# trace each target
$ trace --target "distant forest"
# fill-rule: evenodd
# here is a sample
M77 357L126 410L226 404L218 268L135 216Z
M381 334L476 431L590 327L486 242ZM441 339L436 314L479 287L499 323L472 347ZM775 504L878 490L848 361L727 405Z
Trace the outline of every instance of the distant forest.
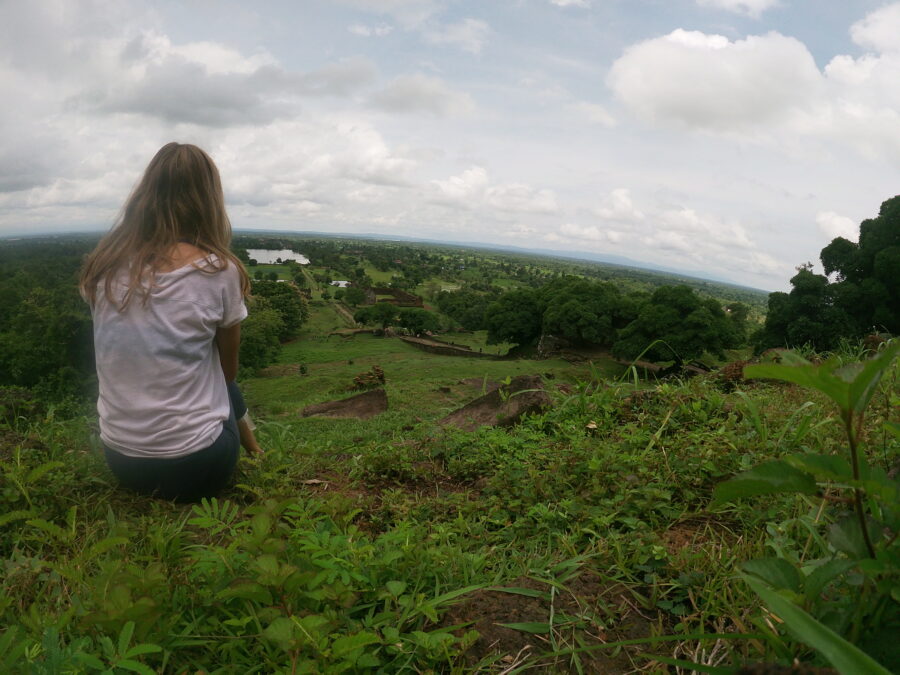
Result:
M529 347L548 335L575 343L604 346L620 357L635 358L656 340L664 341L647 351L644 358L666 361L697 358L705 353L722 357L723 350L751 345L757 353L769 347L807 346L818 351L832 349L840 340L880 332L900 334L900 199L886 200L877 217L862 222L858 244L838 237L822 250L821 259L826 275L815 274L810 265L800 265L789 293L765 293L742 287L619 266L462 247L282 234L237 234L233 248L255 276L248 320L243 327L242 361L246 368L260 368L275 359L280 343L293 337L308 317L308 282L329 289L332 280L350 281L350 288L323 292L317 302L338 301L359 312L363 295L357 290L384 284L423 296L431 315L407 313L408 328L413 331L450 329L487 330L490 341ZM0 387L4 387L0 407L12 401L47 401L74 407L93 397L95 389L90 311L76 290L81 261L97 242L98 235L67 235L0 240ZM304 270L292 264L293 284L279 284L253 268L247 248L288 248L306 255L312 264ZM384 311L382 317L364 313L357 320L402 325L401 312Z

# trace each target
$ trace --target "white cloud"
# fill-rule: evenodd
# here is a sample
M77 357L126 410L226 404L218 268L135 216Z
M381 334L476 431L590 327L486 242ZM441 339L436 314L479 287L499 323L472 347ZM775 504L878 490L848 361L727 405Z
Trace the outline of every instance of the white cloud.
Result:
M489 188L484 195L487 205L502 211L542 214L554 213L559 209L554 192L547 189L536 189L524 184L516 183L508 183Z
M612 191L604 201L602 206L594 210L594 214L601 218L608 220L622 222L633 222L645 220L643 212L636 208L632 201L629 190L623 188L619 188Z
M880 53L900 52L900 45L897 38L900 33L900 3L895 2L872 12L861 20L852 25L850 31L853 41L862 47L870 49Z
M373 95L371 99L373 105L386 111L404 113L426 112L437 116L464 115L474 110L476 104L467 93L452 90L443 79L418 73L397 77L384 88Z
M745 14L752 17L757 18L765 11L779 5L779 0L697 0L697 3L702 6L710 6L729 11Z
M376 25L370 26L362 24L353 24L348 27L348 31L356 35L367 37L375 36L376 37L382 37L392 33L393 27L387 24L382 23Z
M437 29L428 30L424 34L425 39L430 43L435 44L456 46L467 52L474 54L480 53L490 33L490 28L486 22L479 20L468 18L458 23L445 25Z
M430 182L433 187L431 202L468 210L485 207L489 210L513 213L545 214L554 213L559 209L555 193L548 189L541 189L520 183L504 183L491 185L487 171L483 167L475 165L456 175L444 180L434 180Z
M591 124L595 124L609 128L616 126L616 120L603 105L585 102L581 102L570 105L570 108L580 116Z
M816 222L822 232L826 235L829 240L839 237L843 237L851 241L855 241L858 237L859 229L858 225L850 218L840 215L832 211L823 211L816 214Z
M482 197L484 192L488 185L488 178L487 171L481 166L472 166L456 176L452 176L446 180L436 180L432 181L438 192L440 202L467 205Z
M569 238L599 242L607 242L616 243L621 241L622 237L621 233L615 231L603 229L594 225L584 226L568 223L562 225L559 229L560 234Z
M793 108L806 105L818 92L822 78L809 51L796 39L773 33L732 42L720 35L710 35L678 29L666 36L645 41L630 47L612 66L606 81L619 100L646 120L676 123L690 127L723 130L745 129L782 121Z
M550 0L551 4L561 7L580 7L585 8L590 6L589 0Z
M436 0L337 0L342 4L371 13L390 16L408 28L415 27L427 20L439 10L440 6Z

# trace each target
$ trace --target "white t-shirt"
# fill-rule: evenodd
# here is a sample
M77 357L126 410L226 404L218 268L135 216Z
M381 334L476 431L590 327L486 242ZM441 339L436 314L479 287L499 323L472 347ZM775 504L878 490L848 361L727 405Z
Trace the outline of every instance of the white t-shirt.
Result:
M93 309L94 340L99 386L98 411L102 441L110 448L132 457L180 457L205 448L216 440L230 411L227 389L214 338L218 327L231 327L248 316L240 288L239 273L232 262L223 270L212 273L212 264L219 264L215 254L206 259L166 273L157 273L155 286L145 304L137 293L122 313L106 299L102 283L98 287ZM116 297L124 296L127 271L123 270L112 285Z

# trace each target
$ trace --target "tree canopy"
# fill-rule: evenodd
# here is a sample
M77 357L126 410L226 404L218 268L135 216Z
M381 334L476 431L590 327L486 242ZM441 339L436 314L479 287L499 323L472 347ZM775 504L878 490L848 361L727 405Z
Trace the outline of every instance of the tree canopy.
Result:
M820 258L825 274L814 274L811 265L802 265L791 281L792 290L788 293L778 292L770 294L765 327L756 340L758 348L809 344L819 350L833 349L841 338L860 337L873 332L900 333L900 195L883 202L877 217L863 221L860 226L858 244L839 236L821 250Z

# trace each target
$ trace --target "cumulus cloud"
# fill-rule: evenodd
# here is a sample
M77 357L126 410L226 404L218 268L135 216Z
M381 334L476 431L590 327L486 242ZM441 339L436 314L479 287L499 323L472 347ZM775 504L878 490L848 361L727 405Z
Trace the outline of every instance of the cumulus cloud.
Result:
M297 112L301 98L305 96L346 96L375 79L376 71L371 63L362 59L351 59L328 64L313 71L297 72L285 70L267 52L245 56L224 46L207 42L175 45L165 36L146 34L123 45L119 56L124 68L108 74L102 84L98 83L70 99L74 105L102 112L121 112L156 117L169 122L185 122L208 126L222 126L251 123L262 123Z
M899 52L900 48L897 37L900 32L900 3L895 2L872 12L862 19L851 26L850 33L854 42L863 47L880 53Z
M419 73L397 77L384 88L372 95L371 102L376 107L390 112L409 113L423 112L438 116L459 115L467 114L475 109L474 101L468 93L454 91L443 79Z
M752 17L757 18L765 11L778 5L780 0L697 0L697 3L702 6L709 6L729 11L745 14Z
M561 7L587 7L590 5L589 0L550 0L551 4Z
M425 40L432 44L456 46L467 52L474 54L480 53L490 33L490 28L486 22L479 20L468 18L458 23L445 25L437 29L427 30L424 34Z
M560 233L566 237L581 240L585 240L597 242L603 242L618 243L622 238L622 233L613 230L603 229L595 225L584 226L568 223L562 225L559 229Z
M851 241L855 241L858 237L859 229L858 225L850 218L840 215L832 211L823 211L816 214L816 223L829 240L839 237L843 237Z
M382 37L391 33L394 27L383 23L371 26L362 24L353 24L348 27L348 31L356 35L367 37L375 36L376 37Z
M779 122L795 107L804 106L817 94L823 80L809 51L796 39L773 33L732 42L723 36L678 29L668 35L639 43L629 48L612 66L606 81L618 99L644 119L717 130L741 129Z
M645 217L643 212L636 208L632 201L629 190L623 188L619 188L612 191L604 201L602 206L594 210L595 215L606 220L625 222L635 222L644 220Z
M367 12L391 17L407 27L416 27L428 19L440 9L440 4L435 0L337 0L342 4Z
M546 189L536 189L528 185L517 183L508 183L489 188L485 194L485 200L488 205L502 211L542 214L555 213L558 209L556 197L553 191Z
M612 114L603 105L585 102L581 102L570 105L570 108L582 118L590 123L610 128L616 126L616 120Z
M559 208L556 196L552 190L538 188L522 183L503 183L492 185L487 172L482 166L472 166L461 173L444 180L432 180L432 202L465 209L488 207L495 210L512 213L547 214L556 212Z
M869 53L861 56L837 55L820 72L807 48L796 39L773 33L732 41L723 36L681 30L631 46L612 65L606 82L619 101L641 119L654 124L674 126L742 137L781 146L798 147L797 138L817 140L827 148L831 144L848 145L867 158L884 158L895 163L900 162L900 90L894 85L900 78L900 52ZM900 2L869 14L854 26L854 40L879 50L895 49L890 38L895 20L900 26Z
M488 185L488 177L487 172L483 167L474 166L467 169L457 176L452 176L445 180L432 180L432 185L436 188L439 202L466 205L471 203L476 199L480 199Z

